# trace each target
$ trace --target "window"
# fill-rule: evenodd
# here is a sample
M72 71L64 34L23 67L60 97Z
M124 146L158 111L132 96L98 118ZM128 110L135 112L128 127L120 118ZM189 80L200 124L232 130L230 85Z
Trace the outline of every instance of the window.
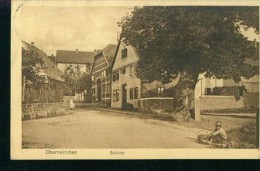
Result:
M113 81L115 81L119 80L119 71L115 71L114 73L113 71Z
M106 70L105 70L101 72L102 77L106 77L107 75L107 74Z
M119 101L119 89L115 90L113 90L113 100L114 102Z
M117 71L116 74L116 80L119 80L119 71Z
M121 69L120 72L121 74L125 74L126 70L125 68L123 69Z
M134 75L133 74L133 66L130 66L130 76Z
M130 88L130 99L131 101L134 97L134 88Z
M110 92L110 84L111 83L107 82L107 88L106 92Z
M121 54L121 58L126 58L127 56L127 48L123 48L125 49L122 49Z
M134 90L134 99L138 99L139 98L139 94L138 96L139 92L139 88L137 87L135 87Z
M112 76L113 74L113 81L116 81L116 72L113 72Z
M156 88L158 89L158 93L157 91L159 97L162 97L163 95L164 89L165 88L161 87Z

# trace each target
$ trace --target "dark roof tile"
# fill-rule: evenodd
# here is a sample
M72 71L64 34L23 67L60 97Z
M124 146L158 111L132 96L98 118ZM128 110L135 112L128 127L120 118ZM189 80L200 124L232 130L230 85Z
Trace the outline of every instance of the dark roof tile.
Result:
M63 63L80 64L84 64L91 63L93 62L93 58L95 54L94 52L90 52L76 51L59 50L57 50L56 53L56 62L59 63Z

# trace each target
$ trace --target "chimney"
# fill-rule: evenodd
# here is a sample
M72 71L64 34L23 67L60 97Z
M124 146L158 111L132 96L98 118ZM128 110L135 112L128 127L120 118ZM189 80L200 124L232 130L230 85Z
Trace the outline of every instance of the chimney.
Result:
M76 49L76 53L78 53L78 49Z
M34 42L31 42L31 45L34 45Z
M52 55L54 58L55 65L57 66L56 55L55 57L52 53Z
M257 47L257 43L255 38L254 40L254 45L255 49Z

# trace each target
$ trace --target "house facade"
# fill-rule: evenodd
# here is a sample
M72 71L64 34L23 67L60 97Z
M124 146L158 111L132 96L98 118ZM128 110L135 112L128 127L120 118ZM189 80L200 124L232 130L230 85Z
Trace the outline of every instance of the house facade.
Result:
M91 72L92 84L92 102L103 102L107 105L110 106L111 92L111 66L114 59L116 49L116 45L112 44L109 44L102 50L94 56L94 60L92 66Z
M143 101L147 99L151 99L158 100L164 98L164 93L163 93L166 89L174 87L179 81L179 77L167 84L163 84L159 81L154 81L151 83L146 83L142 80L136 76L135 69L136 65L140 58L135 48L130 45L125 45L121 40L118 45L114 61L112 67L112 80L111 87L112 85L111 94L111 108L130 109L135 109L140 108L139 100ZM145 95L149 93L149 96Z
M115 60L112 67L112 80L111 107L114 108L119 108L126 109L130 103L134 106L132 107L137 107L138 103L137 101L141 96L141 81L140 79L136 77L135 72L136 63L139 61L139 57L137 53L133 47L129 45L130 46L126 46L123 42L119 42L117 50L115 57Z

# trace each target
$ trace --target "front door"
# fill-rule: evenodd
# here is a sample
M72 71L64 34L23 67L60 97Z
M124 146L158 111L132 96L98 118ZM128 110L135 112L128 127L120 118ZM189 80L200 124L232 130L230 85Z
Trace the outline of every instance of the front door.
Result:
M124 84L122 86L122 109L126 109L127 107L127 86L128 85Z

